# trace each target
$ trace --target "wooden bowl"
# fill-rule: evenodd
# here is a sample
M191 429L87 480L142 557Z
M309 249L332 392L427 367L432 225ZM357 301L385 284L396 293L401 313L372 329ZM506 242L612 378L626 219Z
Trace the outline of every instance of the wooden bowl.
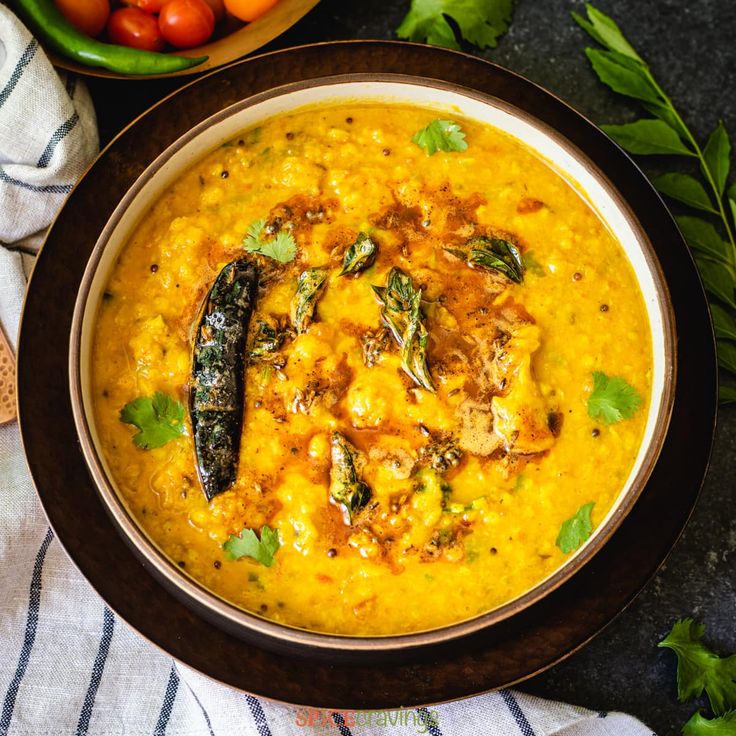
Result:
M82 65L46 49L46 53L54 66L77 73L101 78L122 79L150 79L190 75L212 70L236 60L260 48L286 31L318 4L319 0L281 0L273 8L256 20L241 27L233 32L195 48L172 52L172 54L190 57L209 56L208 60L197 66L173 73L148 75L128 75L120 74L101 68Z

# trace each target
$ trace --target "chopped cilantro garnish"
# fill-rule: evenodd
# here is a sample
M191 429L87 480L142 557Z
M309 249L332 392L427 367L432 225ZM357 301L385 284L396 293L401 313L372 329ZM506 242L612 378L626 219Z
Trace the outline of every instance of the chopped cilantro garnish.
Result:
M431 122L413 136L412 142L424 149L429 157L439 151L449 152L466 150L468 146L465 140L465 134L457 122L437 119Z
M718 656L702 643L702 638L705 632L705 625L690 619L683 619L675 623L670 632L657 646L671 648L677 656L678 662L677 676L678 686L678 698L683 702L690 698L696 698L702 695L703 689L707 693L712 709L716 715L722 715L732 708L736 707L736 655L724 658Z
M162 392L157 392L151 397L141 396L125 405L121 411L119 417L122 422L134 425L139 431L133 436L133 440L136 445L144 449L158 448L185 433L185 428L183 422L185 411L182 403Z
M593 528L591 513L595 503L591 502L580 507L574 516L564 522L557 537L556 544L563 553L567 554L578 549L591 535Z
M618 377L610 377L599 371L593 372L594 388L588 399L588 413L590 417L596 419L601 418L605 424L612 424L632 417L641 405L642 400L639 394L625 379Z
M230 535L229 539L223 544L223 548L232 559L239 559L245 556L250 557L266 567L270 567L273 563L275 554L281 545L277 531L264 524L261 530L261 536L260 540L252 529L246 528L238 535Z
M263 236L266 224L266 219L260 219L251 224L243 241L243 245L246 250L266 256L282 263L293 261L296 255L297 245L291 233L280 231L271 240L264 240Z

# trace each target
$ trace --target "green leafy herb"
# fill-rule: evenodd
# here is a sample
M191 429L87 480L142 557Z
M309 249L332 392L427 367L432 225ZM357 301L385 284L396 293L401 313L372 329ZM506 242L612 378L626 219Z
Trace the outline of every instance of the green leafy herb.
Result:
M556 540L556 544L563 553L567 554L578 549L591 535L593 528L591 513L595 503L591 502L580 507L574 516L564 522L561 527L560 531Z
M141 396L126 404L120 412L119 418L122 422L133 425L139 430L133 437L133 442L139 447L146 449L151 449L160 447L185 433L185 428L183 422L185 410L182 403L162 392L157 392L151 397Z
M463 248L447 248L449 252L465 261L470 267L500 272L515 283L523 283L525 265L519 250L514 244L507 240L482 236L474 236L467 241Z
M625 379L618 377L610 377L599 371L593 372L594 388L588 399L588 413L591 418L600 419L607 424L612 424L622 420L631 418L641 405L641 395Z
M291 317L294 328L298 334L305 332L312 319L317 302L326 281L328 271L324 268L311 268L304 271L299 277L297 291L292 301L291 308Z
M717 340L719 365L723 368L733 373L736 373L736 347L733 343L722 340Z
M705 689L712 709L716 715L723 715L730 709L736 706L736 654L722 659L701 642L705 632L705 625L690 619L683 619L675 623L670 632L657 646L673 649L678 659L677 679L679 700L683 702L690 698L700 697Z
M377 252L377 246L373 239L365 232L360 232L355 242L348 247L345 252L343 262L343 267L339 275L356 274L371 266L375 260Z
M250 557L266 567L271 567L274 561L274 556L281 545L277 531L264 524L261 530L260 540L252 529L246 528L238 535L231 535L223 545L223 549L228 553L231 559L239 559L243 557Z
M696 155L684 145L676 132L663 121L654 119L642 119L632 123L623 125L602 125L602 129L629 152L639 154L678 154L692 156Z
M280 231L268 240L263 239L266 226L266 219L260 219L251 224L243 241L243 246L247 251L263 255L282 263L290 262L295 259L297 247L292 234Z
M736 319L726 310L717 304L711 304L711 309L716 337L725 339L736 340Z
M653 182L658 191L691 207L710 213L716 213L706 191L700 182L690 175L678 173L668 173L654 178Z
M367 504L372 494L370 487L360 479L360 465L361 457L357 449L340 432L333 432L331 439L331 457L332 463L330 473L330 495L335 502L342 506L347 517L348 523L352 523L355 514Z
M412 142L426 151L427 155L431 156L440 151L450 152L466 150L468 146L465 140L465 134L458 123L453 121L436 119L431 122L413 136Z
M421 306L422 290L414 288L411 277L395 266L389 273L385 287L372 286L382 308L381 316L384 323L391 331L401 350L402 368L418 385L430 391L435 391L427 361L428 335Z
M734 736L736 733L736 712L732 711L723 716L712 719L707 719L698 710L685 725L682 732L684 736Z
M249 356L251 360L260 360L272 355L281 347L287 335L287 331L277 324L275 326L264 320L259 320L256 325L249 351Z
M702 212L714 218L725 237L708 220L690 215L677 217L678 223L690 247L696 251L696 260L705 288L723 305L711 304L719 333L719 362L724 371L736 375L736 362L732 340L736 339L730 328L736 308L736 184L727 185L731 168L731 143L725 127L720 121L702 148L669 97L656 80L647 64L626 39L616 23L591 5L587 5L587 19L573 12L574 18L604 49L586 49L586 53L599 79L620 94L637 99L653 117L641 119L630 124L602 126L629 153L681 155L698 161L701 178L685 173L666 173L653 179L653 183L662 194L686 206ZM722 384L721 401L731 401L736 388L732 385Z
M408 13L397 30L397 37L417 42L426 41L431 44L450 48L459 49L460 45L449 22L448 17L456 23L461 35L464 39L480 48L496 47L499 37L505 33L510 23L514 0L412 0L411 7Z

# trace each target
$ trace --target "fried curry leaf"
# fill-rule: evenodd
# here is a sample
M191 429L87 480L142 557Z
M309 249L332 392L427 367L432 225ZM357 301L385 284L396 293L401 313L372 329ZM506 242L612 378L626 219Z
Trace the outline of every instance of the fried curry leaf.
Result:
M439 151L451 152L466 150L468 146L465 140L465 134L458 123L448 120L437 120L431 122L413 136L412 142L424 150L430 157Z
M356 274L368 268L374 263L377 253L377 246L373 239L365 232L360 232L355 242L346 249L344 256L342 269L339 275Z
M620 377L611 377L600 371L593 372L594 388L588 399L588 413L591 418L600 419L607 424L612 424L622 420L631 418L641 405L642 401L640 394L624 379Z
M358 467L359 454L356 448L339 432L333 432L331 439L331 446L330 495L334 501L342 506L351 525L355 514L367 504L372 494L370 487L360 479L360 475Z
M284 341L287 333L263 320L258 320L251 343L249 353L250 360L258 360L276 352L280 348Z
M510 23L514 0L412 0L411 8L397 30L398 37L417 42L426 40L430 44L457 49L461 48L448 20L449 16L456 24L463 38L482 49L496 46L499 37L505 33Z
M386 287L372 286L382 308L381 315L384 323L391 331L401 350L402 368L418 385L430 391L435 391L427 361L428 334L421 308L422 290L414 288L411 277L395 266L389 273Z
M595 503L591 502L580 507L574 516L566 520L562 525L556 541L558 548L565 554L575 551L589 538L592 532L593 528L591 513Z
M290 262L294 260L297 248L296 243L292 235L283 231L279 232L270 240L265 240L263 236L266 225L266 219L260 219L251 224L243 241L243 246L247 251L260 254L282 263Z
M471 237L462 248L447 248L449 252L466 262L469 266L473 268L497 271L516 283L522 283L525 269L524 261L518 248L510 241L498 238L491 238L483 235Z
M274 557L281 545L277 530L271 529L268 525L264 525L261 530L260 540L253 529L246 528L238 535L231 535L223 545L223 549L228 553L231 559L239 559L243 557L249 557L267 567L271 567L274 561Z
M702 642L706 627L701 623L688 618L676 622L667 636L657 646L672 649L677 656L678 664L677 676L679 701L684 702L690 698L699 698L705 689L712 708L716 715L722 715L736 706L736 654L725 658L719 657Z
M684 736L733 736L736 732L736 711L732 711L720 717L708 719L703 716L699 709L684 726L682 732Z
M297 290L291 305L291 318L294 328L298 334L304 333L312 319L317 302L327 278L327 269L315 267L305 270L299 277Z
M141 396L126 404L120 412L119 418L122 422L133 425L139 430L133 437L133 442L139 447L146 449L151 449L160 447L185 433L184 421L185 409L182 403L162 392L157 392L151 397Z

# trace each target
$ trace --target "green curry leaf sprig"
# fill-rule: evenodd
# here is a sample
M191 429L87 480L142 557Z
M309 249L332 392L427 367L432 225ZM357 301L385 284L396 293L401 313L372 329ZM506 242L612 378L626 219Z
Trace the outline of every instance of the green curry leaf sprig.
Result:
M649 67L628 41L613 20L589 4L586 19L573 12L573 17L603 48L587 48L586 53L599 79L617 93L635 99L654 117L641 119L625 125L603 125L603 129L627 151L639 155L679 155L698 163L700 178L684 173L666 173L654 178L653 183L662 194L706 216L682 215L676 218L681 230L694 254L705 288L714 299L711 304L718 343L719 364L725 372L736 376L736 281L736 184L728 185L731 168L731 143L725 127L720 121L704 145L700 145L669 97L655 79ZM736 385L721 383L722 402L736 402ZM721 227L721 232L713 225L714 221Z
M417 42L426 41L431 44L460 50L460 44L448 18L455 22L462 38L482 49L496 47L499 37L506 32L510 24L514 0L412 0L410 9L397 30L397 37Z

